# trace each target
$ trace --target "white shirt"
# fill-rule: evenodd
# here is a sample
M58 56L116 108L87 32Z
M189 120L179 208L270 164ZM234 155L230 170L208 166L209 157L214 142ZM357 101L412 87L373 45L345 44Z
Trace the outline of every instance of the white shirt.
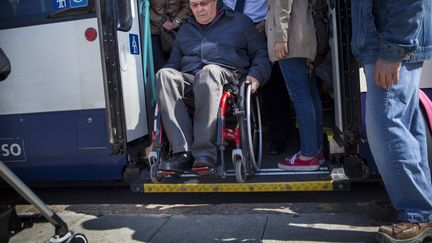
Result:
M251 18L254 23L258 23L265 19L266 15L267 15L268 7L267 0L245 0L245 4L243 14L244 14L250 18ZM228 6L230 8L234 10L235 6L237 0L223 0L224 4Z

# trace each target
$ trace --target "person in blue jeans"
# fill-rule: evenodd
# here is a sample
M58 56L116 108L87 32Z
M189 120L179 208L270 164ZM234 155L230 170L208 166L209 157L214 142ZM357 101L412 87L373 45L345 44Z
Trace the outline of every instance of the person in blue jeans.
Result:
M279 168L289 171L311 171L318 170L321 164L325 161L324 156L321 150L322 146L322 132L323 128L322 107L317 85L313 72L312 63L317 53L317 43L315 33L315 29L311 9L307 1L303 0L275 0L269 2L269 10L266 22L266 30L267 36L269 57L272 62L278 61L291 99L293 104L299 129L300 143L300 151L288 158L278 164Z
M366 120L366 132L371 151L393 206L399 212L398 223L388 226L379 227L377 238L378 242L421 242L427 237L432 235L432 189L430 171L428 164L425 126L419 106L419 85L422 69L423 61L432 58L432 0L352 0L352 51L357 60L363 65L367 83Z
M280 71L279 64L275 63L272 68L270 80L262 88L261 94L263 107L267 111L266 115L268 118L268 128L270 135L270 144L268 152L269 155L279 155L285 153L286 142L289 134L289 126L290 104L281 72ZM224 4L228 7L249 17L254 23L259 32L265 34L265 22L268 10L268 0L219 0L221 5Z

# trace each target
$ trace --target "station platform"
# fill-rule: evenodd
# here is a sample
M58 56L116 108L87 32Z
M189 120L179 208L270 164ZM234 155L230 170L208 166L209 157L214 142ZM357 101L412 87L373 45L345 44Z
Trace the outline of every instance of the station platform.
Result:
M172 205L154 204L138 204L134 205L112 204L90 205L51 205L68 224L71 230L85 234L91 243L114 243L121 242L125 243L148 242L296 242L375 242L375 233L382 222L371 217L368 207L368 203L290 203L286 204L220 204L216 205L206 204L176 204ZM10 243L45 243L53 233L53 227L47 223L37 223L32 228L26 229L11 238ZM31 206L17 208L22 211L31 211Z

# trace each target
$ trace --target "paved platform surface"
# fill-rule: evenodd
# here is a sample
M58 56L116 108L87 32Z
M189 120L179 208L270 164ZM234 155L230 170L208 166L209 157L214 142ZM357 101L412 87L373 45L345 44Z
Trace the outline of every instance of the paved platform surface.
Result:
M291 242L375 242L375 234L379 225L386 222L378 220L370 209L370 203L306 203L264 204L225 204L211 205L207 204L185 205L180 204L170 205L146 204L58 205L51 206L66 222L72 231L85 234L91 243L167 242ZM37 243L48 242L54 231L52 226L47 223L38 223L11 238L10 243ZM18 206L18 212L34 212L34 208L30 206Z

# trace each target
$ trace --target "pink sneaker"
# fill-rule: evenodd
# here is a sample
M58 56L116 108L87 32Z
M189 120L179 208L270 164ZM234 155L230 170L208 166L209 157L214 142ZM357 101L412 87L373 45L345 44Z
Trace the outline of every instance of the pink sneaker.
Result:
M278 167L281 169L288 171L315 171L319 169L320 167L319 161L318 161L317 157L314 157L309 160L301 160L299 157L299 153L296 153L294 156L288 159L288 158L283 161L278 163Z
M325 156L323 152L321 150L316 156L316 158L321 166L322 165L324 164L326 160L325 161Z

